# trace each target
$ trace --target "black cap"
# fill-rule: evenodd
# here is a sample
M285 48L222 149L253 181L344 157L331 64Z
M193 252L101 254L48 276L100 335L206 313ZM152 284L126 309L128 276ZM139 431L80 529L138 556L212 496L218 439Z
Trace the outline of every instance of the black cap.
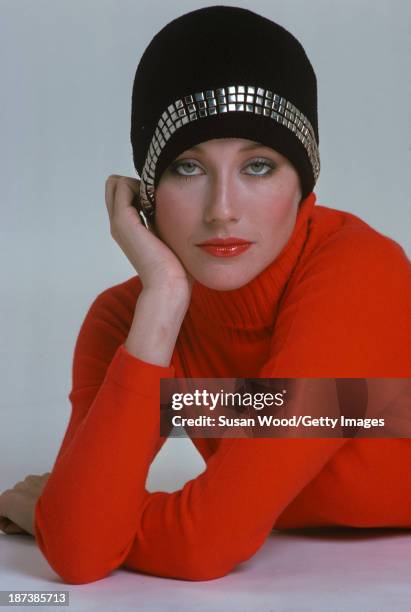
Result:
M317 86L315 73L301 44L289 31L272 21L247 9L225 6L212 6L193 11L178 17L160 30L149 44L138 65L133 85L130 134L135 168L141 179L141 202L148 216L154 213L154 191L163 172L174 159L185 150L204 141L221 137L247 138L271 147L290 160L300 177L303 199L311 192L318 177L320 166L318 149Z

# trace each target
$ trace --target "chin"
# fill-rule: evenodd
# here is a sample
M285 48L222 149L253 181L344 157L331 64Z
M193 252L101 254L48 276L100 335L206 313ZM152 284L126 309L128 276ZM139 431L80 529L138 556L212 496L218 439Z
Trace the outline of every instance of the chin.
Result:
M220 291L228 291L238 289L251 281L256 275L252 273L245 275L244 273L236 275L237 274L219 274L215 273L211 275L201 274L195 274L191 272L196 281L208 288Z

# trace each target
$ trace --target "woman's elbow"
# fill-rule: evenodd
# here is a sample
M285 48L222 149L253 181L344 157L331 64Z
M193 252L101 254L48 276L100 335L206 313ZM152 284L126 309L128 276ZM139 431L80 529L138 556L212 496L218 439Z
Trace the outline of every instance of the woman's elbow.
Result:
M35 537L39 548L52 570L59 576L64 583L71 584L84 584L100 580L108 576L115 568L102 567L100 563L90 563L90 559L87 560L87 556L84 550L82 554L74 554L69 546L65 547L60 540L57 547L52 545L38 528L35 533Z
M183 579L198 581L204 581L213 580L224 577L234 571L239 564L246 561L255 554L260 546L251 545L238 547L238 543L231 546L223 542L214 542L209 541L201 546L196 546L189 560L186 564Z
M79 571L75 569L69 568L60 568L62 569L53 568L58 575L61 579L63 583L76 585L81 584L86 584L101 580L109 576L111 572L107 572L93 571L88 572L83 570Z

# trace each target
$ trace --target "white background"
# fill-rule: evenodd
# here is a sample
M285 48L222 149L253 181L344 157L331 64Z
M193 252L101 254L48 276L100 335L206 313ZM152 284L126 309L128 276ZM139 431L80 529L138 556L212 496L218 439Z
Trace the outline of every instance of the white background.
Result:
M0 492L31 473L50 471L70 417L71 364L75 341L88 307L99 292L136 274L133 268L110 235L104 199L104 181L110 173L135 176L129 137L132 83L139 58L154 34L168 21L189 10L217 3L180 0L178 4L162 0L1 0L0 33L1 91L0 134L2 280L1 285L1 363ZM318 81L321 175L315 190L320 204L354 213L401 244L411 255L410 103L411 99L411 4L405 0L300 0L229 2L224 3L243 6L277 21L292 32L302 43L316 71ZM149 475L156 487L172 490L202 469L203 462L188 440L174 439L166 442Z

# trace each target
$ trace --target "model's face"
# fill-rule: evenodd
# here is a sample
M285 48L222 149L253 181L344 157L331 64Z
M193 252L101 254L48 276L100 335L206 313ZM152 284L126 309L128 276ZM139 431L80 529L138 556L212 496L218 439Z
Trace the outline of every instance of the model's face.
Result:
M207 287L219 290L229 290L239 288L249 282L267 267L279 254L287 242L294 228L301 195L300 181L296 171L290 162L275 150L246 139L226 138L210 140L181 153L163 174L156 190L156 228L159 236L179 258L186 269L194 278ZM198 247L199 243L221 237L241 238L251 243L248 249L234 256L218 256Z

